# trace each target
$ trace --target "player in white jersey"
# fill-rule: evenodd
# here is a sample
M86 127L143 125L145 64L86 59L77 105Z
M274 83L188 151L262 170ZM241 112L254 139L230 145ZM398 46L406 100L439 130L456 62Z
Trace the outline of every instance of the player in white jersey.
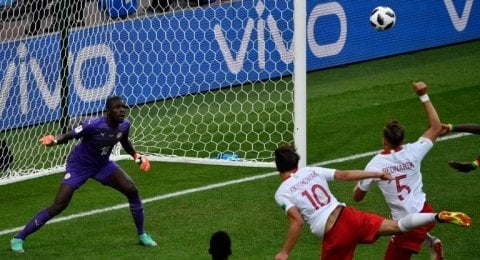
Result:
M404 129L397 120L389 122L383 129L383 150L371 159L364 170L371 171L381 171L391 173L395 180L386 182L378 179L368 179L359 181L353 192L354 201L362 201L366 194L374 184L378 184L391 211L391 216L395 221L412 213L429 212L435 212L427 201L423 188L421 168L421 163L426 154L431 150L433 144L442 132L442 126L437 113L427 94L427 85L422 82L413 82L413 88L423 103L427 113L429 127L416 142L404 144ZM433 222L431 225L420 227L407 233L392 236L384 258L397 260L410 259L412 255L419 252L423 243L430 244L432 257L443 259L443 254L440 240L427 234L434 226Z
M469 226L471 222L470 218L463 213L443 211L439 213L418 213L410 214L398 220L387 219L379 215L360 211L339 202L329 189L328 182L338 180L354 181L369 178L378 178L385 181L393 181L392 175L388 172L376 171L378 172L355 170L338 170L319 167L306 167L298 169L299 156L296 152L294 146L286 144L281 146L275 150L275 160L282 182L275 194L275 199L278 204L286 213L290 222L287 236L280 252L275 256L275 260L285 260L296 243L301 233L304 222L308 224L313 234L322 240L321 259L352 259L357 244L367 244L375 242L380 235L390 235L408 231L414 228L437 222L445 222L457 224L461 226Z

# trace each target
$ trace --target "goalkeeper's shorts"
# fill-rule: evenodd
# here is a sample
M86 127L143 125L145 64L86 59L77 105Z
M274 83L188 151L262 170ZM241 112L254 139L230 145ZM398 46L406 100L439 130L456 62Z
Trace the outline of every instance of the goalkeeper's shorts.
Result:
M113 161L108 161L107 163L98 167L87 167L73 163L67 163L66 172L62 181L62 184L67 184L72 187L76 189L80 187L90 178L94 179L106 186L109 182L109 178L116 170L120 168L118 164Z

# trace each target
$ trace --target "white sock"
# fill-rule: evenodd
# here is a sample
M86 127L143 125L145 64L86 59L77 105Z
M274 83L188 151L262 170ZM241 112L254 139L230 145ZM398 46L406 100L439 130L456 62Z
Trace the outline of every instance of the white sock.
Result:
M398 220L398 224L399 228L402 232L406 232L414 228L426 225L435 221L435 217L436 213L414 213L406 216Z

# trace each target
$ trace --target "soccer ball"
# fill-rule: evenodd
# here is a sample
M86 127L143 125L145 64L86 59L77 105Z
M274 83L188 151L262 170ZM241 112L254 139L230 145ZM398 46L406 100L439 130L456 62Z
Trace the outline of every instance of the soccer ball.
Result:
M371 13L370 18L370 22L373 27L377 30L379 31L383 31L391 29L395 24L396 18L395 12L389 7L383 6L377 6Z

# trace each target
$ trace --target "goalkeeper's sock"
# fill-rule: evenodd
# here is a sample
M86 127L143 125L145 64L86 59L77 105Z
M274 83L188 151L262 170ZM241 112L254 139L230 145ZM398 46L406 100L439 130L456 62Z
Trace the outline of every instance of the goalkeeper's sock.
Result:
M26 225L22 231L14 237L16 238L24 240L29 235L35 232L39 229L48 221L52 218L49 214L47 209L43 209L34 216Z
M136 198L130 198L128 199L131 213L135 224L137 229L138 235L145 233L144 228L144 212L143 205L140 198L138 197Z

